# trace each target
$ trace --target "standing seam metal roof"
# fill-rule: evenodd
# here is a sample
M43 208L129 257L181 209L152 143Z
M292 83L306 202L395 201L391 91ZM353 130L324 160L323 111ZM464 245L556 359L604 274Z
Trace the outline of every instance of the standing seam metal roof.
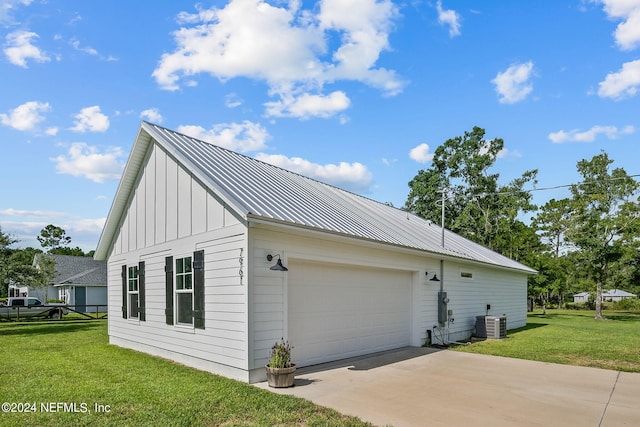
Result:
M534 270L445 229L445 249L441 245L441 227L410 213L275 166L147 122L143 122L134 149L139 140L148 141L143 131L147 133L204 183L216 192L246 219L255 217L339 234L483 263L530 273ZM107 223L114 220L111 211ZM98 253L103 243L101 238Z

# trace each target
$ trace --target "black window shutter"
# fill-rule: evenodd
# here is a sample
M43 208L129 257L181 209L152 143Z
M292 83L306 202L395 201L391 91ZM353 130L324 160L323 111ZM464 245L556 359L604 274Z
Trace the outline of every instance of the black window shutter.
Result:
M173 256L169 256L165 258L165 310L166 324L170 325L174 325L173 302L173 289L174 285L173 270Z
M146 321L145 304L145 261L140 261L138 266L139 270L138 275L138 290L139 296L138 302L139 306L138 310L139 314L139 321Z
M204 281L205 283L204 272L204 250L194 252L193 257L193 289L194 311L194 327L200 329L205 329L205 288Z
M127 317L127 288L128 290L127 283L127 266L123 265L121 270L122 288L122 315L125 320Z

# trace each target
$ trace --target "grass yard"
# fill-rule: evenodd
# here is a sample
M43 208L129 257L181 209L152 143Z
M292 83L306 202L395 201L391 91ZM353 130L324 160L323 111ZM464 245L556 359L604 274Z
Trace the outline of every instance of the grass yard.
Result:
M0 402L16 403L12 409L33 411L28 413L0 412L0 426L149 426L215 426L360 426L371 425L299 398L271 393L246 384L186 367L144 354L108 345L106 320L87 321L0 323Z
M634 312L605 310L603 313L607 320L599 321L594 319L595 311L547 310L546 316L540 311L528 314L527 327L509 331L507 339L479 341L467 346L456 346L454 350L548 362L601 368L632 372L640 372L640 313Z

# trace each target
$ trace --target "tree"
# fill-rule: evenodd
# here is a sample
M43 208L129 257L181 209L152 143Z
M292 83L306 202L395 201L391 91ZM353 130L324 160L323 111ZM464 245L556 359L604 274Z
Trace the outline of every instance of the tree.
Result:
M546 272L547 285L552 294L555 292L558 296L558 308L562 307L565 293L569 290L569 272L570 265L562 254L567 251L566 235L573 209L572 200L566 198L559 200L551 199L543 206L538 213L532 220L532 226L537 230L541 237L549 256L544 258L545 262L544 269Z
M49 248L49 252L54 249L69 245L71 242L71 237L66 235L65 230L60 227L49 224L45 228L41 230L40 236L37 236L37 240L41 243L42 248Z
M37 273L32 283L32 287L45 289L45 302L48 298L48 287L54 280L56 273L56 260L51 256L47 254L40 254L35 261Z
M504 141L499 138L484 140L485 130L475 126L472 131L466 132L461 136L450 139L436 149L429 169L420 171L409 183L410 191L404 208L436 223L441 224L441 205L442 191L446 189L447 202L445 204L445 227L487 247L512 257L521 257L520 243L525 242L529 246L531 238L537 239L529 227L518 219L521 214L536 209L531 200L531 194L524 189L527 184L536 182L537 170L526 171L522 176L505 185L499 185L499 173L491 173L491 168L504 148Z
M77 256L86 256L86 255L82 249L78 247L73 248L67 247L58 247L52 249L47 252L50 254L62 255Z
M29 253L28 250L21 250L11 249L10 246L19 241L16 238L3 232L0 227L0 282L2 285L0 288L0 297L7 297L10 283L18 286L25 285L30 285L40 278L39 273L32 265L33 259L33 253ZM27 248L36 251L31 248Z
M602 319L602 296L603 284L613 284L614 266L636 257L639 244L637 237L640 230L640 212L638 194L639 185L621 168L609 169L612 162L604 151L590 160L581 160L576 166L584 181L571 186L574 208L566 234L567 240L577 248L576 257L582 270L596 285L596 319Z
M4 233L0 226L0 285L1 283L0 292L0 297L6 297L8 293L8 289L10 281L10 276L9 259L12 251L9 247L18 241L11 235Z

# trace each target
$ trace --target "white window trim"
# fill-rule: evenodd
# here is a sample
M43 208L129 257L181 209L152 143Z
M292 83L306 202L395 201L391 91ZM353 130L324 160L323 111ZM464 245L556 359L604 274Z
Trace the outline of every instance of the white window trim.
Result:
M191 310L193 311L194 302L193 283L193 255L188 255L180 257L174 257L174 322L174 326L190 331L195 329L195 323L193 317L191 319L191 323L181 323L179 320L179 312L178 314L179 307L178 294L191 294ZM187 274L191 276L191 287L188 289L178 289L178 275L186 276ZM183 260L187 258L190 260L190 269L189 273L178 273L178 269L177 266L178 260Z
M127 266L127 319L134 321L140 321L139 304L139 269L137 265ZM133 311L131 301L131 295L138 295L138 306L136 309L137 316L135 317L132 316ZM134 291L130 290L131 286L132 280L135 280L135 286L136 290ZM131 269L135 269L136 274L136 278L131 278Z

